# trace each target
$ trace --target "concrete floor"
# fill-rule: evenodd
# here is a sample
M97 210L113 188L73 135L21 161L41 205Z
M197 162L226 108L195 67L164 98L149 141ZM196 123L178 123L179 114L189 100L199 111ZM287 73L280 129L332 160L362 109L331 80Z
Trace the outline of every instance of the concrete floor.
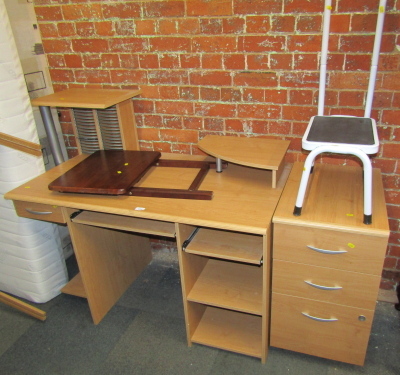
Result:
M41 322L0 303L0 374L58 375L65 374L77 375L158 374L188 374L192 375L223 374L269 374L328 375L349 374L400 375L400 314L391 303L378 302L365 364L361 367L310 356L271 347L265 366L257 359L200 345L187 346L178 267L175 254L159 253L139 278L127 291L99 325L95 326L92 322L87 303L84 299L66 295L60 295L48 303L37 306L47 312L47 321ZM76 272L76 266L72 257L67 263L71 273Z

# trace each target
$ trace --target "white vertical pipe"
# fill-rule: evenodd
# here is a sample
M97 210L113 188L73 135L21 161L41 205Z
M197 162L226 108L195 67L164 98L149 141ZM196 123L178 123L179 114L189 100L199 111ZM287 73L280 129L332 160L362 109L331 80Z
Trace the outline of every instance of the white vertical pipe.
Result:
M382 37L384 21L386 4L386 0L380 0L377 21L375 37L372 58L370 75L368 88L365 109L364 116L369 118L371 114L372 104L375 86L377 73L379 56L380 52L380 48Z
M322 116L324 111L325 94L326 80L327 60L328 50L329 34L330 26L330 20L332 5L331 6L332 0L325 0L325 6L323 20L322 46L321 49L320 72L319 88L318 107L318 115Z

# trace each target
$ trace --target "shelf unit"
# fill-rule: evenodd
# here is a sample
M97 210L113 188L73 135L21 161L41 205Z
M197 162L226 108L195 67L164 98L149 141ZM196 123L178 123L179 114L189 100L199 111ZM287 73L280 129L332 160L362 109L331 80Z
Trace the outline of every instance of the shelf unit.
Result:
M180 264L183 296L187 333L187 338L189 346L193 343L201 344L260 358L264 364L266 359L268 342L269 302L269 281L270 255L269 236L245 233L180 224L177 224L177 240Z

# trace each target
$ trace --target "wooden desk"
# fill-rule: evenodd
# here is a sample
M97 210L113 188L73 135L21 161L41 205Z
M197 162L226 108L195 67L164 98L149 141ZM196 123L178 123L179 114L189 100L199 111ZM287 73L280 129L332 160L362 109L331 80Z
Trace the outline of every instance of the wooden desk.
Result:
M214 191L212 201L120 196L102 196L82 194L60 193L48 190L47 185L87 156L79 155L6 194L5 198L14 200L19 215L44 220L67 223L70 231L80 272L62 291L87 298L94 323L98 324L132 282L151 259L149 239L141 233L176 238L178 249L188 344L199 343L261 358L262 362L266 360L269 336L269 306L271 259L271 220L286 178L284 173L274 190L271 186L272 176L271 171L231 164L222 174L210 170L201 185L201 189ZM139 184L143 186L154 187L187 188L198 171L194 169L162 167L152 169ZM200 156L163 155L163 158L203 160ZM194 231L193 239L188 245L185 241L192 237Z

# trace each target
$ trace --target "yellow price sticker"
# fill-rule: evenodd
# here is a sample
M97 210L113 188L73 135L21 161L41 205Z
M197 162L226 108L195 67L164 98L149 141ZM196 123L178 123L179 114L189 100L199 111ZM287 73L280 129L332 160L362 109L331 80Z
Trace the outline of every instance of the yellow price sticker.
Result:
M353 249L354 247L355 249L355 245L352 243L348 243L347 246Z

